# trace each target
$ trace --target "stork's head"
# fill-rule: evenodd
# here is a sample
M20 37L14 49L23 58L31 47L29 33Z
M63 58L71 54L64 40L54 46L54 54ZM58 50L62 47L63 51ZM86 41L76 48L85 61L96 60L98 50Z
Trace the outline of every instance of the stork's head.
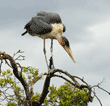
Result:
M71 49L70 46L68 39L66 37L62 36L61 37L57 36L56 38L60 44L65 50L69 55L74 62L75 62L75 60Z

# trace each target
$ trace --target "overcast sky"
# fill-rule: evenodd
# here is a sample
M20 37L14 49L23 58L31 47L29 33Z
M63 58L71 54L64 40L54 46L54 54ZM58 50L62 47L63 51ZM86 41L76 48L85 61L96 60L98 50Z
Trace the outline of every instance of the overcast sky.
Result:
M108 0L17 0L1 0L0 3L0 51L4 51L11 56L20 49L21 50L26 52L22 55L25 55L25 61L20 62L22 66L32 66L38 68L39 68L39 73L47 72L47 68L44 55L43 52L43 40L37 37L33 37L28 34L24 35L26 36L21 36L21 34L25 31L24 27L31 18L37 14L36 12L42 11L58 13L61 17L63 23L66 27L66 32L62 35L67 37L70 43L71 48L73 52L74 57L76 61L76 63L73 62L67 53L63 49L59 44L58 42L54 40L53 44L54 48L54 53L53 51L54 58L54 62L55 68L57 68L65 70L69 72L70 74L78 76L82 78L84 76L85 82L86 80L89 85L95 85L102 81L104 77L105 78L105 82L101 84L101 87L109 91L110 91L110 46L110 1ZM106 93L100 90L96 89L96 94L100 99L102 102L103 106L110 106L110 96ZM58 87L64 83L64 80L63 80L59 78L52 78L51 83ZM40 80L34 87L34 92L41 92L44 80ZM50 40L46 40L46 44L47 56L49 60L50 54ZM100 106L99 102L95 99L94 99L93 103L90 103L89 106ZM2 68L3 69L7 68L5 64L4 64Z

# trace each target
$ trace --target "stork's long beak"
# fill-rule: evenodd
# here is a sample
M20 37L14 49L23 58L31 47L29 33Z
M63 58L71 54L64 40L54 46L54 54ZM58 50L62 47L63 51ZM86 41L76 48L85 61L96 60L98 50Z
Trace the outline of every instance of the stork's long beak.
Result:
M75 62L75 61L72 51L70 47L69 42L67 38L63 36L59 37L60 36L56 36L56 38L60 44L65 50L69 55L74 62Z
M67 45L63 46L61 45L69 55L74 62L75 63L76 63L72 52L71 48L66 46Z

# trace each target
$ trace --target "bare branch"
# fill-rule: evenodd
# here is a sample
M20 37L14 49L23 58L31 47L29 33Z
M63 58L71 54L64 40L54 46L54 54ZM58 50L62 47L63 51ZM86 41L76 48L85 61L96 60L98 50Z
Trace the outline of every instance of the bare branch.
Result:
M109 92L106 90L102 88L98 85L95 85L90 88L97 87L108 93L110 96L110 92Z
M79 79L88 86L90 86L84 81L84 77L82 78L76 76L72 76L74 77L78 79Z
M25 56L20 55L14 60L26 60L24 58ZM21 57L23 57L23 59L18 59Z
M0 74L2 72L1 67L3 62L2 57L0 54L0 61L1 59L0 68Z
M15 63L18 64L21 69L21 73L20 73L22 77L22 68L20 64L19 63Z
M5 62L9 67L13 68L11 66L5 58Z
M13 54L13 59L15 55L19 53L24 53L24 51L18 50L17 52Z
M102 106L102 104L100 100L96 95L94 91L91 92L93 92L95 97L96 97L100 104Z
M100 85L105 81L105 77L101 82L96 85L95 85L90 88L99 87L97 88L101 89L106 92L110 95L110 92L109 92L98 85Z
M25 60L24 56L25 58L25 56L20 55L14 60ZM24 53L24 51L18 50L17 52L13 54L13 59L14 57L14 56L18 54L19 53ZM22 57L22 59L18 59L21 57Z
M58 75L54 74L53 77L58 77L62 78L73 85L76 86L73 82L68 80L68 79L60 75Z
M28 101L30 105L31 100L30 102L31 98L29 92L29 87L27 83L24 78L20 75L16 64L13 58L9 55L4 52L0 52L0 55L4 55L2 57L2 59L8 59L10 62L13 69L13 72L17 79L20 81L24 88L26 95L26 99L30 101Z

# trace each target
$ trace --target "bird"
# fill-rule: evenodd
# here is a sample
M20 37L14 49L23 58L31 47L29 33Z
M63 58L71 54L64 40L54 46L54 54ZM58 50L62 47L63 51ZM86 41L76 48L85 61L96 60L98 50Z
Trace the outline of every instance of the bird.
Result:
M66 31L66 28L64 24L62 24L62 21L59 15L59 14L51 12L40 11L41 12L38 12L36 16L32 17L30 21L25 25L24 29L26 29L26 31L21 35L23 36L27 33L28 33L32 36L37 36L43 39L44 41L44 48L43 50L45 55L46 63L47 61L46 55L45 44L45 39L51 39L51 53L52 55L53 47L53 39L56 39L59 43L66 51L69 55L73 61L74 63L75 61L71 48L70 49L70 45L69 42L67 38L61 35ZM48 62L47 65L48 67Z

